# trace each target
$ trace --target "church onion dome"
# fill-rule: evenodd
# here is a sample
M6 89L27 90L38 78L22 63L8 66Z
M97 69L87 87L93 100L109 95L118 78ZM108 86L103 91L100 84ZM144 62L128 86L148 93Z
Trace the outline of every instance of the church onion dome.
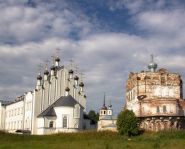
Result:
M37 80L42 80L42 76L40 74L37 76Z
M55 59L55 61L60 62L60 58L57 56Z
M67 88L66 86L65 91L69 92L70 90L68 86Z
M44 75L49 75L49 71L47 70L45 70L44 73Z
M84 83L82 81L79 85L80 87L84 87Z
M73 70L71 68L69 71L70 74L73 74Z
M157 68L157 64L154 62L150 62L148 66L148 69L152 70L150 69L152 69L156 70Z
M75 75L74 80L79 80L79 78L80 77L76 76Z
M51 66L51 70L55 70L55 66L53 66L55 65Z
M154 59L152 54L151 56L151 60L148 66L148 68L151 72L155 72L155 70L156 70L158 66L157 63L154 62Z

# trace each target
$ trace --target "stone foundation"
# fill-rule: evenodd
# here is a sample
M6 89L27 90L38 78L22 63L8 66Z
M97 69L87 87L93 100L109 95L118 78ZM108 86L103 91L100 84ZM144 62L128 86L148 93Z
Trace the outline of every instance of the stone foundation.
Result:
M163 130L180 129L185 129L185 116L153 116L149 117L139 117L141 123L140 124L140 128L141 128L148 131L159 131Z

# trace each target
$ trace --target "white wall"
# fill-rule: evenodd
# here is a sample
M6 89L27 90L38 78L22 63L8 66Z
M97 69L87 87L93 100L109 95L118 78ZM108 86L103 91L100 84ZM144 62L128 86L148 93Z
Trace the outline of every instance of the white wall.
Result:
M61 132L76 132L82 130L83 124L83 109L80 108L79 115L74 113L77 111L75 108L71 107L56 107L54 108L56 115L56 117L51 117L37 118L38 126L37 134L40 135L45 134L49 134ZM63 117L66 116L67 118L67 127L63 127ZM53 122L53 128L49 128L49 124L52 120ZM79 105L75 106L78 107L78 106Z
M24 120L24 129L27 130L31 130L32 121L33 117L32 115L32 111L33 105L32 107L33 103L33 96L32 92L28 92L25 96L25 100L24 105L25 103L24 108L25 106L24 111L25 111Z
M23 100L15 103L9 104L11 105L6 106L6 115L5 124L5 128L7 131L11 131L12 132L18 129L23 129L24 121L23 122L24 108L24 102Z
M6 117L5 105L4 107L0 101L0 130L4 130L5 128L5 115Z

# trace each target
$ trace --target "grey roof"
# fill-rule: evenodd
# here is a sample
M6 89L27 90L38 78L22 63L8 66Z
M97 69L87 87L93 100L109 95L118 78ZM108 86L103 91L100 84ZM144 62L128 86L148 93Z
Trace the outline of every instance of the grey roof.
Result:
M116 116L106 115L104 116L102 116L101 120L116 120L118 118Z
M56 114L53 107L48 107L47 109L37 116L40 117L46 117L44 116L52 117L56 117Z
M4 106L8 105L15 102L11 101L0 100L0 101L3 107Z
M37 116L39 117L50 116L56 116L56 114L54 110L54 107L73 107L77 104L79 104L71 95L67 95L69 96L63 96L61 97L51 105L45 110L41 113ZM81 105L80 105L81 107L82 109L83 107Z

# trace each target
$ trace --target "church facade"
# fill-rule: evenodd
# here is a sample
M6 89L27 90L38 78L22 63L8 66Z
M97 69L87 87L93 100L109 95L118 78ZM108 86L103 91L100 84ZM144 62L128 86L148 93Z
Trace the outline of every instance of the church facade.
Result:
M39 73L37 77L37 81L36 86L34 90L26 93L18 98L12 102L0 101L0 129L4 131L13 133L18 132L27 132L31 134L41 135L45 134L49 134L63 132L76 132L80 131L84 129L88 129L90 121L84 118L84 114L86 109L86 96L84 92L84 84L82 80L76 75L72 69L69 70L65 67L59 65L60 59L59 57L55 57L55 62L48 71L47 66L43 74Z
M165 69L161 69L157 70L157 64L153 60L153 55L152 59L148 67L149 71L143 71L136 73L131 72L127 81L126 86L126 101L125 108L133 111L138 118L140 119L141 123L141 128L152 131L158 131L166 129L185 129L185 101L183 98L183 83L180 75L176 73L172 73Z

